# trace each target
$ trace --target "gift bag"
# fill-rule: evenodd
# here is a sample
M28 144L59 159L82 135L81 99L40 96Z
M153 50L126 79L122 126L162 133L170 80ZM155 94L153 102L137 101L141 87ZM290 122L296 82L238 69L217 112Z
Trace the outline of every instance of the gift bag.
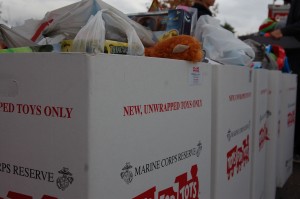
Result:
M206 56L211 59L225 64L246 66L250 66L255 56L253 49L248 45L239 39L235 37L233 33L225 29L220 26L219 20L216 19L208 15L203 15L198 19L195 32L195 37L199 39L203 44L203 48L206 52Z
M75 38L73 42L72 51L77 52L85 52L94 54L99 53L104 53L104 44L106 37L106 33L116 33L117 35L121 32L126 35L127 39L128 47L127 55L144 55L144 47L135 30L127 21L110 10L105 9L98 11L96 15L91 17L87 24L79 31ZM105 20L103 19L105 15Z

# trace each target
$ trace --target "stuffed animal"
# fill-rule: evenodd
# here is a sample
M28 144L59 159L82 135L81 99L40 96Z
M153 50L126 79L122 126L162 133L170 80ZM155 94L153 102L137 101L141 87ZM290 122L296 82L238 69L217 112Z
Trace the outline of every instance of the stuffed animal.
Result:
M187 35L177 35L179 36L174 36L164 40L157 42L153 47L145 48L145 56L152 57L166 58L184 60L195 62L199 62L203 60L204 56L204 52L203 52L201 43L195 37Z

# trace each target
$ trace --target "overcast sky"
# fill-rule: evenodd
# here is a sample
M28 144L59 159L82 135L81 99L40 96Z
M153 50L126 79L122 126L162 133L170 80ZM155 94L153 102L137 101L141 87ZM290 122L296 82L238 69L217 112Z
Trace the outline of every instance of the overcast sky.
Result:
M216 18L220 19L222 24L226 22L233 26L238 35L244 35L244 34L257 32L259 26L268 15L268 4L272 4L274 0L216 0L219 5L219 13ZM0 0L0 4L2 4L2 18L6 19L10 25L14 26L23 24L24 20L32 18L37 19L42 19L47 11L50 11L81 0ZM127 14L128 13L145 12L148 10L145 8L151 4L152 0L103 0L107 3ZM276 4L282 4L282 0L277 0Z

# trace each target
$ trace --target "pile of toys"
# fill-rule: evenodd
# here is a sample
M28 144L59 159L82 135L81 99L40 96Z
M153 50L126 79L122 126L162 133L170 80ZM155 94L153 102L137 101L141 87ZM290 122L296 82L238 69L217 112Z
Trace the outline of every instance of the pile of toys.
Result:
M192 32L196 24L196 20L197 10L183 6L176 9L161 12L143 13L125 15L120 11L100 0L82 1L47 13L43 19L36 21L30 20L26 21L24 25L17 27L9 28L4 25L0 25L0 53L8 53L49 52L77 52L96 53L123 54L141 56L151 56L158 57L161 51L165 52L162 58L182 59L192 61L200 61L204 59L204 54L201 42L192 36ZM165 44L173 43L174 39L179 46ZM160 49L165 47L172 48L172 50ZM190 52L195 52L196 57Z
M230 32L221 27L217 19L207 16L200 17L201 21L197 19L197 9L185 6L178 6L174 9L151 12L131 14L127 15L106 3L100 0L93 0L89 1L81 1L52 11L47 13L42 20L28 20L21 26L10 28L3 25L0 26L0 53L33 52L80 52L96 54L97 53L120 54L126 55L156 57L184 60L195 62L205 62L217 64L227 64L254 67L256 66L254 49L247 43L238 39ZM270 19L261 26L261 31L266 31L270 30L276 26L276 22ZM282 60L276 53L282 51L274 50L278 47L272 47L269 53L274 52L277 56L276 60L282 65Z

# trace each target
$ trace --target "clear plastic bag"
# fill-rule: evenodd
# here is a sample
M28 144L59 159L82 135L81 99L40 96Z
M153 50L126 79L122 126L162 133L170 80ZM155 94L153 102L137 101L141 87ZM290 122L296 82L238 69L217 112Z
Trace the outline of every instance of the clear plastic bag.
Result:
M97 53L104 52L105 32L105 23L103 20L102 15L102 11L99 11L95 16L91 16L86 25L81 28L83 29L79 30L79 31L74 39L72 47L72 51L77 52L84 52L96 54Z
M125 33L128 45L128 49L127 54L130 55L144 55L144 47L141 41L132 25L112 11L110 10L104 9L97 12L95 16L91 17L87 24L79 31L75 38L73 42L73 51L78 52L82 52L95 53L104 52L104 44L106 37L106 33L115 33L118 35L121 33Z
M129 23L135 30L143 44L143 45L147 47L152 46L156 43L155 41L155 37L152 31L149 30L140 24L135 21L131 19L125 14L117 9L101 0L93 0L95 1L95 5L99 7L95 8L98 10L103 9L107 9L111 11L119 16Z
M233 33L221 27L218 20L208 15L203 15L198 19L195 32L195 37L199 39L203 44L203 48L206 52L206 56L211 59L225 64L246 66L250 66L255 56L253 49L248 45L239 39L235 37Z

